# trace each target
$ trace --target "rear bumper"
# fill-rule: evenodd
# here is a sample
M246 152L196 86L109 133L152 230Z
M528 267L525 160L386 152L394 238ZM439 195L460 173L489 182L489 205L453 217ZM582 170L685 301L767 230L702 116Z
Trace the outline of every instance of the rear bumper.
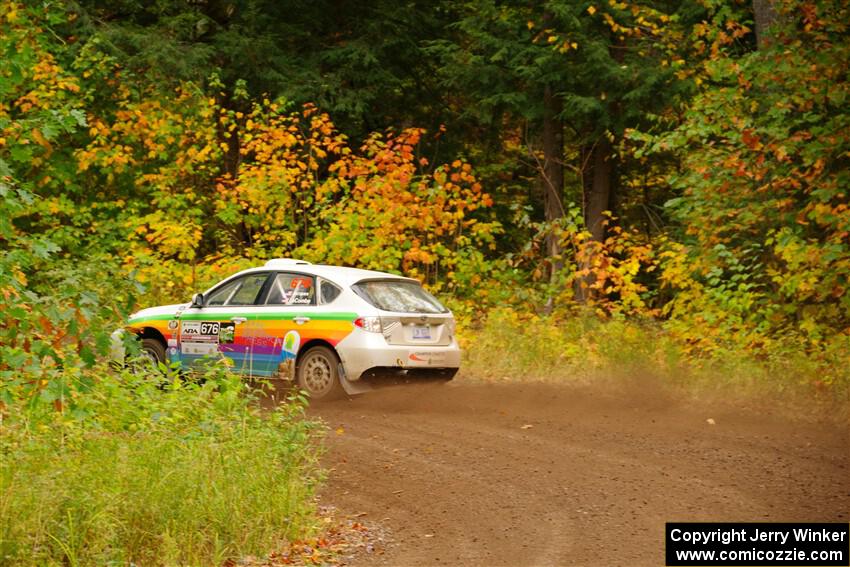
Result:
M357 381L367 370L378 367L406 369L437 368L460 368L461 352L455 338L448 346L389 345L382 334L368 332L357 329L336 346L348 380Z

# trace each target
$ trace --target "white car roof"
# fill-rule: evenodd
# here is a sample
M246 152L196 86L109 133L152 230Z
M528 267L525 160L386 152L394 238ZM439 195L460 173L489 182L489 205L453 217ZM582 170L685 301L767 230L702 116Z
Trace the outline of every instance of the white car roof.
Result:
M304 261L293 259L275 259L267 261L264 266L249 269L239 273L248 273L257 271L278 270L300 272L320 276L340 285L349 286L366 279L394 279L418 282L413 279L389 273L348 267L314 264Z

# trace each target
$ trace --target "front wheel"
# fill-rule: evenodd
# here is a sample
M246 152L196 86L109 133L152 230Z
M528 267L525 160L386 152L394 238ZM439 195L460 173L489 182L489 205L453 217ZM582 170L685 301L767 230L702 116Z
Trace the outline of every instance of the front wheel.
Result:
M344 392L339 377L338 367L339 360L336 354L329 348L322 346L315 346L306 352L299 361L296 372L296 380L299 388L306 392L312 400L323 400L341 397Z
M163 342L155 338L144 338L139 341L140 348L138 355L131 357L122 352L123 359L123 364L117 360L114 361L116 368L126 368L132 374L140 376L158 376L162 374L162 364L166 364L166 348Z
M158 369L160 364L165 364L166 360L166 347L160 340L153 338L144 338L141 342L141 354L144 361L150 365L154 369Z

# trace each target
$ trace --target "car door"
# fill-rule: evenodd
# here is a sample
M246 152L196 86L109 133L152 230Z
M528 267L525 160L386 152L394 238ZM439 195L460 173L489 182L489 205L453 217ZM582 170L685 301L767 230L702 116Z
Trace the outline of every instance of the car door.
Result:
M264 295L270 272L255 272L227 280L206 294L203 306L188 308L179 315L178 349L181 362L184 366L197 367L223 356L229 359L234 372L248 375L254 373L253 349L256 332L255 322L258 309L257 301Z
M313 318L316 304L316 279L313 275L293 272L276 272L270 279L255 320L257 331L254 341L253 354L256 374L267 376L278 376L285 379L291 379L294 374L294 363L301 346L311 339L315 337Z

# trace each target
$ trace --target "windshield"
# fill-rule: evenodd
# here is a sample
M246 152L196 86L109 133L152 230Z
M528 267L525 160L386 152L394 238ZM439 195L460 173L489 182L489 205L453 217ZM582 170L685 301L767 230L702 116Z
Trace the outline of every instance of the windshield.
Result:
M431 314L449 312L446 308L441 305L439 301L421 287L418 283L400 280L390 280L388 281L368 281L355 284L353 288L358 295L377 308L387 311L410 313L426 313Z

